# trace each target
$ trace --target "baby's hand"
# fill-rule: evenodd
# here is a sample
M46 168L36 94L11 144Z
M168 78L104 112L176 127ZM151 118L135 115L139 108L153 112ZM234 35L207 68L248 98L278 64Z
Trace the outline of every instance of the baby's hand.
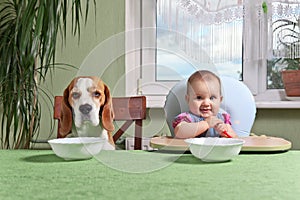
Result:
M223 132L226 131L227 131L227 127L225 123L221 122L223 123L216 124L214 128L221 136L222 137L226 137Z
M208 124L210 129L211 128L217 128L215 127L219 124L224 124L223 121L215 116L212 116L205 118L205 120Z
M229 124L221 123L222 124L218 124L214 127L216 131L220 134L221 137L225 137L227 138L229 137L234 138L238 137L232 128Z

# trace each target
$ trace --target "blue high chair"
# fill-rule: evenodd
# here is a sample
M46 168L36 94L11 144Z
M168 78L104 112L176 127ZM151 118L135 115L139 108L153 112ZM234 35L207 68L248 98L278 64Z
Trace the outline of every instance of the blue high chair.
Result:
M255 102L253 96L251 92L245 84L231 77L222 76L220 77L221 81L223 100L221 106L221 110L230 114L231 118L232 127L239 137L249 136L252 127L255 119L256 113L256 107ZM174 135L174 130L172 126L172 122L175 116L183 112L187 112L189 110L185 99L187 83L186 85L187 79L184 79L175 85L170 91L166 98L165 104L164 108L166 116L166 120L170 130L173 137Z

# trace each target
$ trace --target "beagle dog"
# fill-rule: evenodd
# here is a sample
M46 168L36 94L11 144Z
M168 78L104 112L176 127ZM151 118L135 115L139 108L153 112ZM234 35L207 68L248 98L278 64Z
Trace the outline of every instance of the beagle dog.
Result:
M103 148L104 149L115 149L115 146L112 135L112 131L114 130L113 120L114 116L112 105L112 100L109 89L103 81L97 77L93 76L81 76L73 79L64 91L63 95L63 99L61 109L61 117L60 121L61 123L60 134L64 137L76 136L85 137L87 136L92 137L100 137L106 139L107 141Z

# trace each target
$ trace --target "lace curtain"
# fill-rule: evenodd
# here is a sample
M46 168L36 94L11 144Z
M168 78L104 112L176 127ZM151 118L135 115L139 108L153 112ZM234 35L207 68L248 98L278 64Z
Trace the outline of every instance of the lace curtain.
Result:
M292 58L292 59L300 57L300 1L296 0L292 1L279 2L278 1L272 2L272 8L269 15L268 19L269 23L269 36L271 35L274 37L269 42L269 51L271 55L270 58L280 58L278 57Z
M279 0L275 1L269 0L157 0L157 12L162 18L163 23L167 25L168 29L176 33L175 39L186 54L198 61L204 61L198 49L204 50L210 58L212 62L225 62L234 58L235 51L242 51L241 47L237 46L236 40L241 36L241 23L245 26L244 30L243 45L248 48L244 48L244 60L252 60L252 61L264 59L275 54L274 45L273 35L272 23L275 18L288 18L300 15L300 4L299 0ZM226 48L217 53L209 48L215 48L216 40L223 40L222 42ZM207 41L201 41L201 33L209 31L211 35L210 39L206 38ZM228 22L231 28L228 36ZM228 51L233 52L228 55ZM277 54L282 54L282 52L277 52Z

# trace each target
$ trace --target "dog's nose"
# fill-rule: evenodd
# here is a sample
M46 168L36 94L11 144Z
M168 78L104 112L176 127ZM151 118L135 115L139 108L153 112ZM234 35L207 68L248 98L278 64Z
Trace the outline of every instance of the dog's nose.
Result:
M85 105L81 105L79 108L80 112L84 114L88 114L92 109L92 106L89 104L83 104Z

